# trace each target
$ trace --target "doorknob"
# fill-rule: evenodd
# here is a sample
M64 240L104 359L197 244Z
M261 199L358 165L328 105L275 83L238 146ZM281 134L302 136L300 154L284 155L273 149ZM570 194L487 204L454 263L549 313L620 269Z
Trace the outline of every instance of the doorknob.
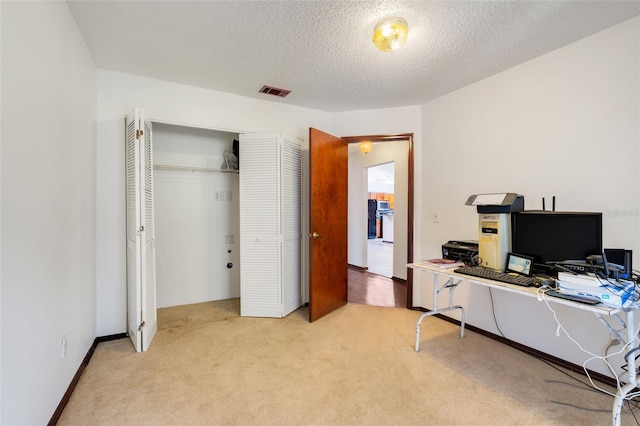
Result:
M324 237L316 232L313 232L311 236L312 238L316 240L324 238Z

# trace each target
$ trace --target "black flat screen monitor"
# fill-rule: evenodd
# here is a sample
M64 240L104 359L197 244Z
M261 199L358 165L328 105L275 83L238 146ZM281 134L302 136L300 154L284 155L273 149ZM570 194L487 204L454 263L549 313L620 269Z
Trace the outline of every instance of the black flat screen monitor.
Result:
M585 260L587 256L594 254L602 254L602 213L580 212L525 211L512 214L512 252L534 257L536 264L544 264L550 262L572 260Z

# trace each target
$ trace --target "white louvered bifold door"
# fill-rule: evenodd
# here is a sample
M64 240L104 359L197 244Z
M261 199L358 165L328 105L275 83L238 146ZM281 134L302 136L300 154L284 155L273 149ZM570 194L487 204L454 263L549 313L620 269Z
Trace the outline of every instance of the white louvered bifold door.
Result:
M153 186L152 133L151 124L144 121L143 111L138 109L126 120L125 152L126 156L127 220L127 330L137 352L146 351L157 329L157 320L155 286L155 249L153 215Z
M240 170L239 174L240 206L240 228L241 242L240 246L241 306L241 316L281 317L280 298L279 201L278 180L279 161L278 148L275 135L240 135L239 152Z
M240 136L240 232L241 316L283 317L300 306L300 203L301 199L300 166L301 155L299 144L293 140L286 140L278 134L247 135Z
M143 153L143 176L144 181L142 186L143 190L141 194L143 198L143 209L141 221L144 223L144 235L143 256L144 262L142 288L142 320L144 324L142 328L142 351L147 350L157 330L156 286L155 267L155 237L153 191L153 160L152 137L152 125L149 121L144 121L144 142L142 147Z
M301 306L301 228L301 205L302 201L301 190L301 147L298 141L284 138L281 144L281 167L280 171L281 181L281 218L282 240L282 284L283 316L287 315Z
M141 251L140 236L138 230L141 225L139 218L141 209L139 193L140 177L140 152L138 148L137 135L142 131L141 127L139 110L136 109L133 115L127 117L126 124L126 139L125 143L126 161L127 214L127 244L126 248L127 268L127 331L137 352L142 351L142 335L140 327L142 320L142 304L140 291L142 271L141 262Z

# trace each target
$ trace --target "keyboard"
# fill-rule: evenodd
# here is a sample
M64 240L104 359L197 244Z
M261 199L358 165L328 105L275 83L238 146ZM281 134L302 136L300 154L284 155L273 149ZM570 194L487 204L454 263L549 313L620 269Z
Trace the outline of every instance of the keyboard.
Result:
M532 286L535 280L531 277L506 273L497 271L480 266L464 266L455 269L454 272L466 275L482 278L503 282L505 283L523 286Z

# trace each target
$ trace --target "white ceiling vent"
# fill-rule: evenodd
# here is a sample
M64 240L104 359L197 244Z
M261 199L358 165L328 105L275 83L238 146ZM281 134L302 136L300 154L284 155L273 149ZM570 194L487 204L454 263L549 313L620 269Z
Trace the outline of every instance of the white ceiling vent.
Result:
M260 88L259 93L262 93L276 96L281 97L285 97L291 92L290 90L282 89L270 86L264 85L263 85L261 89Z

